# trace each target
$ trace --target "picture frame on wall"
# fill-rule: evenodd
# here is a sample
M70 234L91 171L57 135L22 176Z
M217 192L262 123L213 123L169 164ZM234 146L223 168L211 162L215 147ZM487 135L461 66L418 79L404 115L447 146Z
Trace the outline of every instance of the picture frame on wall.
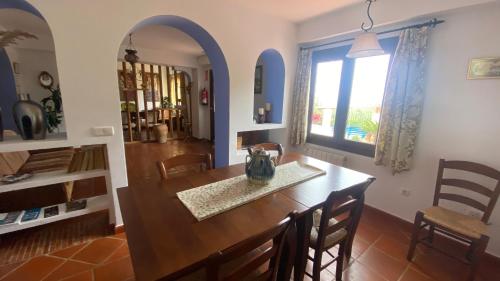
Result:
M467 79L471 80L484 79L500 79L500 57L489 57L487 58L475 58L470 60L469 65Z
M254 94L262 94L262 86L263 69L262 65L257 65L255 69L255 75L254 90Z

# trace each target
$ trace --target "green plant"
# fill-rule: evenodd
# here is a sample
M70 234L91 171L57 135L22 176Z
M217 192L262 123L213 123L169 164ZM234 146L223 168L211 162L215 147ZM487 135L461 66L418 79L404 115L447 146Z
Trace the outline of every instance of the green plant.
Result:
M50 88L51 95L41 100L41 102L46 114L46 119L48 132L51 133L62 123L62 101L60 89L59 85L55 88Z
M349 115L348 118L347 124L352 127L357 127L364 131L366 133L376 134L378 130L378 123L374 122L372 119L373 110L367 110L355 109L357 110L352 110Z

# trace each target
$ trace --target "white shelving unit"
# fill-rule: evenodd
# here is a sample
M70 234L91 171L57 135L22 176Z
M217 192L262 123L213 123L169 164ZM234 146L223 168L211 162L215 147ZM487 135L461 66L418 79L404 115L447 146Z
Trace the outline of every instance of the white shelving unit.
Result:
M37 219L29 221L24 222L20 222L21 219L24 213L24 210L21 214L17 219L15 223L0 226L0 234L3 234L24 229L42 225L53 222L88 214L95 212L104 210L108 208L108 195L102 195L97 197L87 198L87 207L83 209L69 212L66 212L66 204L58 204L59 214L51 217L45 218L43 212L43 207Z
M46 139L40 140L24 140L19 136L5 136L4 141L0 142L0 152L4 152L21 151L39 149L45 149L59 147L64 147L67 140L66 133L60 133L58 134L53 134L47 135Z
M103 169L96 170L84 171L72 173L68 173L64 170L43 173L35 174L30 178L16 183L6 184L0 183L0 193L25 189L67 182L72 181L81 180L105 176L107 175L108 171Z

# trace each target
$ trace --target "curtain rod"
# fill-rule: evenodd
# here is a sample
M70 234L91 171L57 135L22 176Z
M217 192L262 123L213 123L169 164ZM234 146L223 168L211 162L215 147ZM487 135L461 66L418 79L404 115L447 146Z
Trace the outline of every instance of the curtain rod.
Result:
M414 28L419 28L427 26L429 26L433 28L440 24L444 23L446 21L434 18L434 19L428 21L423 23L406 26L389 30L378 32L375 34L380 35L400 31L407 29ZM332 45L342 43L354 40L356 38L347 38L349 39L345 39L337 41L326 43L315 45L303 47L300 47L300 50L317 48Z

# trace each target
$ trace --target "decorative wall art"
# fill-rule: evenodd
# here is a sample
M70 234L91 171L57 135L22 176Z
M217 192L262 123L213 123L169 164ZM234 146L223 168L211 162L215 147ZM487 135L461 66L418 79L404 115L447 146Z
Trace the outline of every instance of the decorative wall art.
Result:
M492 57L488 58L479 58L471 59L469 65L468 74L467 78L472 80L475 79L500 79L500 57Z

